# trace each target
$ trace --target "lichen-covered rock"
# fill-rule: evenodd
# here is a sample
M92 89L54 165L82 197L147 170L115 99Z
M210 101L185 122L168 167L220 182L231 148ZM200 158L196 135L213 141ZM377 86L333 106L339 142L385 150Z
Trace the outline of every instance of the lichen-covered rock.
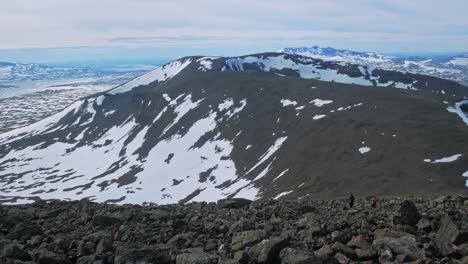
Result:
M250 247L261 241L266 235L264 231L262 230L249 230L251 231L246 231L234 233L231 243L231 248L236 251L241 250L242 250L247 247Z

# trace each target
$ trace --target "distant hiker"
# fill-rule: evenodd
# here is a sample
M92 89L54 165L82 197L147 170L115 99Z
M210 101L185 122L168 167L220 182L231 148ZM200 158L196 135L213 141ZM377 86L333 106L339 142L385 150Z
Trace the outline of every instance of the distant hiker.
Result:
M349 202L349 207L352 208L353 208L354 203L355 199L352 192L350 193Z
M372 198L372 207L375 208L377 207L377 197L374 195Z

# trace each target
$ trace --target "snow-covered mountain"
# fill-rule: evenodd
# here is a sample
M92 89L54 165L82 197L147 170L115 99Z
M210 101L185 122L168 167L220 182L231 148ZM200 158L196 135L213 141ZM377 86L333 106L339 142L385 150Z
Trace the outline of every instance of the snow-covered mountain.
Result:
M342 50L329 47L326 48L317 46L312 47L286 48L281 51L290 54L296 54L329 61L354 63L355 64L364 65L372 69L376 68L421 74L434 76L452 80L468 85L468 54L451 55L441 56L418 56L420 57L388 56L373 52L360 52L348 50Z
M68 199L88 198L97 201L119 203L214 201L224 197L243 197L249 199L310 196L317 197L333 197L345 195L352 191L358 194L406 194L466 191L464 175L468 177L468 145L466 115L468 101L460 101L467 88L454 82L427 76L371 69L364 66L318 60L303 56L278 53L267 53L237 57L187 57L174 61L111 90L77 101L61 112L32 125L0 134L0 194L5 202L26 202L34 197ZM388 89L353 85L349 83L388 87L401 87L407 89ZM414 88L440 92L419 92Z

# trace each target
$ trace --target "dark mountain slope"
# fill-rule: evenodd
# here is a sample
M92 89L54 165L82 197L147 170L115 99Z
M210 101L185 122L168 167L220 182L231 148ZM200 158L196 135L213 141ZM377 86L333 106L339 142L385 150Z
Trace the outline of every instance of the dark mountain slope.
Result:
M282 76L257 71L221 72L213 70L199 71L193 57L188 63L183 60L174 63L151 75L157 81L131 89L140 79L132 81L112 91L79 101L62 112L32 126L0 135L0 195L11 196L71 199L91 198L97 201L141 203L148 201L163 203L198 201L214 201L223 197L268 198L313 196L326 198L346 195L351 191L359 195L378 194L422 194L466 191L464 175L468 177L468 126L456 115L447 111L447 107L456 103L455 97L429 92L394 89L384 89ZM215 60L211 69L217 68Z

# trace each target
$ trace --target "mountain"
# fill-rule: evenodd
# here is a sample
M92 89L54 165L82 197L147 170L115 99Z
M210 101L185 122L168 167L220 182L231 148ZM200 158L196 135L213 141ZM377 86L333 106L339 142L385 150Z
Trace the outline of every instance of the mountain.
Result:
M0 194L3 202L25 203L34 197L66 199L88 198L99 202L128 203L156 202L161 204L194 201L215 201L223 197L264 198L297 198L302 197L327 198L348 195L351 190L357 195L416 194L459 192L466 191L464 176L468 176L467 100L460 99L468 94L465 87L454 82L427 76L375 69L371 71L364 66L326 61L281 53L266 53L237 57L187 57L174 61L111 90L79 100L57 114L32 125L0 134ZM355 85L350 83L407 88L395 89Z
M364 65L371 69L375 68L420 74L429 75L452 80L468 85L468 53L453 55L421 56L388 56L373 52L360 52L348 50L335 49L330 47L325 47L314 46L312 47L286 48L281 51L290 54L296 54L328 61L345 62Z

